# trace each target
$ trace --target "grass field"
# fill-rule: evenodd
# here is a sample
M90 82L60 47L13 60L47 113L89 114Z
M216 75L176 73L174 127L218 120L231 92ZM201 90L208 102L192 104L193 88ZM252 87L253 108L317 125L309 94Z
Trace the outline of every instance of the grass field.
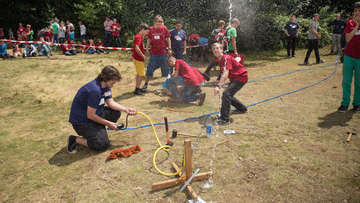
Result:
M160 77L160 70L155 72L155 76L150 82L149 90L144 97L134 96L135 72L130 52L115 51L107 55L81 55L66 57L57 52L51 59L41 57L0 61L0 100L1 104L0 141L0 202L9 202L185 202L191 197L187 194L179 192L180 186L151 192L151 184L175 178L161 175L153 168L152 159L155 150L159 147L151 127L116 132L108 131L112 146L107 151L96 152L80 146L78 153L71 155L66 152L67 135L77 135L68 121L72 99L81 86L94 79L105 65L112 65L118 68L124 78L112 90L115 101L144 113L155 123L163 122L166 115L170 122L204 115L208 109L210 113L218 111L219 95L213 97L213 87L202 87L207 96L203 106L199 106L195 103L185 104L169 104L172 109L193 111L193 113L172 112L167 109L167 96L158 96L153 93L160 88L165 79ZM240 115L231 115L232 121L230 125L217 127L213 137L207 138L203 127L191 158L194 172L198 167L202 172L213 171L212 182L206 180L190 183L195 192L207 202L360 202L360 162L359 158L360 136L360 114L349 111L345 113L336 112L342 98L342 64L340 63L332 77L312 87L250 107L248 113ZM317 64L302 66L306 50L298 50L296 58L287 59L285 51L245 54L245 66L249 73L249 81L312 67L308 70L246 84L236 95L244 104L249 105L311 85L331 75L335 70L335 65L319 68ZM181 165L183 150L183 140L187 137L177 136L171 153L161 151L157 158L157 165L163 172L172 173L171 162ZM203 118L170 124L170 130L197 135L200 131ZM125 149L140 144L142 151L127 158L105 161L112 150L119 148ZM129 117L129 127L148 125L149 121L141 115ZM337 56L326 54L330 52L327 48L320 50L321 58L326 60L325 65L331 65ZM163 145L167 141L164 125L157 125L156 131ZM208 64L195 61L192 65L204 71ZM219 71L211 71L212 77L208 84L213 84ZM358 132L346 143L347 131ZM224 135L223 130L235 130L235 135ZM123 124L126 117L122 116L118 122ZM312 53L310 62L316 59ZM196 139L190 138L193 144Z

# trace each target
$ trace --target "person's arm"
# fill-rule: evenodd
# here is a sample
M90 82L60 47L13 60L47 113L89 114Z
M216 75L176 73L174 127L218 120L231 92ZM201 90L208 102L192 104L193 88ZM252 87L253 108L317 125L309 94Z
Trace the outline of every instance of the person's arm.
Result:
M150 51L149 53L151 39L148 38L146 45L146 49L145 47L146 51L146 56L148 56L149 58L150 53Z
M177 78L179 75L179 69L176 69L174 73L171 75L173 78Z
M234 51L235 54L239 54L237 52L236 41L236 37L232 36L231 39L232 44Z
M84 35L86 35L86 27L84 25Z
M290 34L288 34L287 29L284 29L285 32L287 36L290 36Z
M319 33L315 31L315 27L312 27L311 30L313 34L317 36L318 39L322 38L321 37L321 35L317 34Z
M229 70L225 70L220 78L220 79L217 86L215 87L214 92L215 96L220 90L219 84L220 86L223 85L228 77L229 73Z
M97 109L93 108L89 106L87 108L87 118L95 122L109 127L110 129L115 130L119 130L116 125L116 124L110 121L104 119L97 115L96 112Z
M138 112L134 109L127 107L125 107L114 101L113 98L110 98L106 100L106 102L110 108L114 110L126 112L128 114L132 115L136 115L137 113Z
M108 21L105 21L104 24L105 29L107 26Z
M356 24L354 29L349 33L346 33L345 38L346 42L350 43L349 42L351 41L358 29L360 24L360 17L358 16L356 16L353 20L355 23Z
M168 54L170 57L173 53L172 54L171 41L169 36L167 39L166 37L166 41L169 49L168 50Z
M32 52L31 50L30 55L32 55L35 51L36 50L34 46L31 47Z
M183 55L186 55L186 48L187 44L186 40L183 40L183 46L184 48Z
M136 52L141 56L143 57L144 61L146 61L146 57L141 51L138 44L136 44L135 47Z
M332 21L328 23L327 26L333 28L333 21Z
M297 30L296 36L298 36L298 35L300 31L300 26Z

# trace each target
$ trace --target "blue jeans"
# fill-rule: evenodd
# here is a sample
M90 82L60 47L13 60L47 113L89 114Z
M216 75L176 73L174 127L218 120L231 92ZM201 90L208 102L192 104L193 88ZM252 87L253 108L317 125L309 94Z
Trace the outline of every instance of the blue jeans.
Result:
M30 52L27 52L25 56L23 53L23 56L30 57L31 56L35 57L37 53L35 52L33 52L30 56Z
M75 55L76 55L76 51L74 50L69 50L71 51L66 51L65 54L66 56Z
M5 54L7 57L10 57L10 54L4 53L0 53L0 58L4 58Z
M86 41L86 35L84 34L82 35L81 36L81 42L83 42L84 38Z
M91 50L87 49L86 52L90 54L93 54L97 51L95 49Z
M44 56L48 56L46 55L50 54L50 50L47 48L48 47L44 45L43 47L45 48L43 50L39 52L39 55Z
M105 31L105 39L104 46L107 47L112 44L112 37L113 37L111 32L109 31ZM109 40L109 44L108 42Z
M200 94L201 93L193 94L191 96L191 94L195 89L198 86L193 85L189 85L184 82L182 76L178 76L177 78L172 77L168 79L168 85L171 91L172 98L176 99L180 98L179 94L177 90L177 85L184 86L184 89L182 95L182 102L187 103L194 101L195 101L199 98Z
M183 52L183 49L180 49L180 50L176 52L174 51L173 57L177 58L175 59L179 59L183 60L183 54L182 56Z
M58 34L54 34L53 37L53 42L55 43L59 43ZM40 53L39 52L39 54L40 54Z
M162 78L163 77L167 77L167 75L172 73L172 69L169 68L166 63L166 59L168 55L166 54L162 55L158 55L150 54L150 57L149 62L147 67L146 76L153 77L153 75L154 71L160 67L161 67Z
M69 34L69 38L74 40L75 42L75 33L71 33L73 34ZM70 42L69 41L69 43L70 43Z

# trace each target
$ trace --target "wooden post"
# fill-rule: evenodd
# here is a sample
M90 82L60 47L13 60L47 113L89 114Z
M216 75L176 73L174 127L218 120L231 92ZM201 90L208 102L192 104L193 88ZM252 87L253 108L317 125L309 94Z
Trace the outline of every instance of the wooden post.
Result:
M186 168L185 170L186 176L186 180L188 180L192 175L192 165L191 148L191 140L186 140L184 141L185 145L184 143L185 151L184 149L185 153L185 164Z

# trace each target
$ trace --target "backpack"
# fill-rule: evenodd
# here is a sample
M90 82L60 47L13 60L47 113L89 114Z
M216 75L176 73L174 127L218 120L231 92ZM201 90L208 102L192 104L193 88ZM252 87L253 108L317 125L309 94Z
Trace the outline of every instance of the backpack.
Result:
M217 43L223 44L224 48L225 47L228 45L228 41L226 33L227 33L227 29L221 29L220 31L218 30L214 30L210 37L209 38L209 45L211 48L212 44Z
M42 30L38 31L37 36L40 37L44 36L44 34L48 31L45 29L40 29Z

